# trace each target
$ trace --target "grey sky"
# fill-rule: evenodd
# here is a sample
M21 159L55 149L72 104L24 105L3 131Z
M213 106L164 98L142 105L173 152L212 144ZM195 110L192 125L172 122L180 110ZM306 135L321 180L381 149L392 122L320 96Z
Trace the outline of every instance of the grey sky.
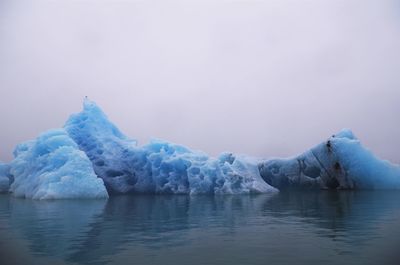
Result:
M365 144L378 155L394 162L400 162L400 73L400 1L369 0L293 1L277 0L265 1L173 1L51 0L0 0L0 160L11 160L13 147L22 141L34 138L41 132L51 128L61 127L70 114L80 111L82 100L85 95L96 101L123 132L143 144L153 137L165 139L216 155L224 150L264 157L294 155L314 145L344 127L351 128Z

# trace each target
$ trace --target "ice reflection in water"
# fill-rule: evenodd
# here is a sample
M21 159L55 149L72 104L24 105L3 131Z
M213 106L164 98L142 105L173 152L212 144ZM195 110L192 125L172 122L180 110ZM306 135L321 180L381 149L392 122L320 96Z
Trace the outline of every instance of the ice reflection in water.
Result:
M16 248L21 245L27 257L20 261L16 256L17 251L0 254L12 264L22 264L28 260L31 264L47 262L65 264L226 264L315 264L319 263L334 264L340 262L358 264L398 263L397 251L400 235L400 192L318 192L312 193L298 192L251 196L123 196L110 198L108 201L98 200L34 201L13 198L7 195L0 196L0 247Z

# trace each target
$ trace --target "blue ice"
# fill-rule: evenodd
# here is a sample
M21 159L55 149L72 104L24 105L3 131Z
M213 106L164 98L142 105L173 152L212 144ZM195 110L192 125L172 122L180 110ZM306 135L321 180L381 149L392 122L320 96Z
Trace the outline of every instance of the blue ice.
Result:
M258 170L256 160L243 156L236 156L230 153L224 153L215 159L201 152L191 150L183 146L160 140L154 140L143 146L138 146L135 140L128 138L114 125L108 119L99 107L94 102L85 99L83 111L70 117L64 127L71 137L86 154L92 162L95 173L103 179L110 194L122 193L201 194L225 194L258 193L276 190L261 180Z
M107 198L108 194L106 190L102 179L98 178L94 172L90 161L87 157L85 153L79 150L77 145L68 135L64 129L56 129L50 130L42 134L35 140L25 142L18 145L14 152L15 159L10 163L10 173L14 179L10 187L10 190L14 196L35 199L58 199L81 198Z
M13 180L13 178L11 174L10 173L10 165L0 162L0 193L5 193L9 191L9 189L10 185Z
M237 155L226 152L217 157L211 157L203 152L192 150L184 146L161 140L154 140L145 145L139 146L136 141L126 136L112 123L98 106L92 101L85 99L82 112L70 116L62 129L50 130L42 134L36 139L19 144L14 151L14 160L8 164L0 163L0 192L11 192L15 196L36 199L93 198L106 198L110 195L131 193L168 194L243 194L272 192L287 189L400 189L400 166L378 158L365 148L350 130L343 130L320 144L295 157L280 159L261 160L242 155Z
M400 166L378 158L371 151L364 147L350 129L344 129L320 144L295 157L283 159L271 159L260 163L259 168L262 178L269 184L281 190L288 189L386 189L400 189Z

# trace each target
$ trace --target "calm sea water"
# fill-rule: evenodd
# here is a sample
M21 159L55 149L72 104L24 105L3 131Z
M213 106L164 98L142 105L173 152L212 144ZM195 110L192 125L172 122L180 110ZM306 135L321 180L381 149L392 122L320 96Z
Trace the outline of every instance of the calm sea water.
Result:
M285 193L250 196L123 196L102 201L96 200L34 201L14 198L8 195L0 195L0 265L21 264L25 265L44 264L178 264L308 264L400 264L400 192L394 192L304 192L285 194Z

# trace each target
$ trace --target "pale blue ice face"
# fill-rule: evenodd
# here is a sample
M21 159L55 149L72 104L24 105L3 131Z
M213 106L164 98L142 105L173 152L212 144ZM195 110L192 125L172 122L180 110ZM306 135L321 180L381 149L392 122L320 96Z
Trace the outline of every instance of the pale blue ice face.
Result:
M108 194L106 190L102 179L98 178L94 172L90 161L84 152L80 151L77 145L68 135L64 129L56 129L43 132L37 139L20 144L15 151L16 158L10 163L10 173L14 179L10 187L10 191L14 196L33 199L62 199L85 198L107 198Z

